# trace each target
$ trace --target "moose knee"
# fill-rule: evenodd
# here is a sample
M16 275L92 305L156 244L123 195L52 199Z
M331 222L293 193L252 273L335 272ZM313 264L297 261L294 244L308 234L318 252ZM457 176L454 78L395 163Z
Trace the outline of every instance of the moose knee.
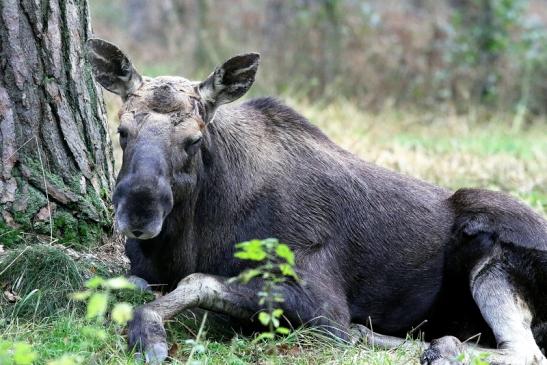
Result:
M178 284L176 290L189 294L195 295L198 299L196 304L201 305L214 300L222 295L226 290L224 283L214 276L200 273L193 273L182 279Z
M193 273L189 275L180 280L178 284L177 283L177 287L179 287L183 285L189 285L193 283L204 281L209 277L211 276L209 275L208 275L200 273Z
M193 273L180 280L176 288L182 287L186 287L185 286L189 288L194 287L197 289L208 290L219 290L224 287L224 284L218 279L214 276L200 273Z

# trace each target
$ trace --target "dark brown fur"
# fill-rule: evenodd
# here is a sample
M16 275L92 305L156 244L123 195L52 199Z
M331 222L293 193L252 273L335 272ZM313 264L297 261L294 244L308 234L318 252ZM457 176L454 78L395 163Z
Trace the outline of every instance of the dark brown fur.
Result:
M119 223L128 236L127 253L131 261L131 274L174 291L171 295L143 308L131 325L130 340L151 352L164 335L157 323L183 307L195 306L223 312L248 321L248 314L260 310L256 295L257 282L246 286L224 283L250 265L234 257L234 244L248 239L276 237L292 247L302 282L286 284L282 289L286 301L281 304L291 323L319 325L341 338L347 338L350 323L370 324L379 332L403 336L411 328L429 319L424 329L427 337L451 334L462 339L482 331L482 342L494 346L501 336L494 320L484 321L485 307L476 306L475 299L484 302L474 288L486 288L494 269L500 271L500 289L490 295L499 296L501 304L512 295L522 296L531 309L535 324L545 322L545 297L546 281L547 223L539 214L505 194L477 189L466 189L455 192L370 164L342 149L295 111L272 98L252 100L239 106L218 106L242 95L253 81L258 59L253 55L231 59L200 85L178 77L146 79L128 95L121 114L121 128L125 128L124 160L114 198ZM182 304L193 290L193 282L203 282L203 295ZM433 344L429 356L425 353L423 363L435 363L440 346ZM521 363L534 364L530 359L540 359L535 351ZM506 314L492 313L496 320ZM199 136L198 147L192 142Z

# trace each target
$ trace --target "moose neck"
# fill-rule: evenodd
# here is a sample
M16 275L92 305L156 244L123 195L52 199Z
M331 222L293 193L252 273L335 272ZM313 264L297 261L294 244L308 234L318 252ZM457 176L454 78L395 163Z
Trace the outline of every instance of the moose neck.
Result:
M185 275L208 268L213 257L232 256L233 250L226 250L226 245L232 245L236 234L234 230L242 207L256 189L256 180L249 177L250 173L258 173L258 162L256 158L255 143L251 143L246 127L233 120L227 120L220 112L214 122L209 125L204 135L204 143L198 157L200 168L196 185L192 192L176 203L164 223L164 227L154 243L157 248L157 260L171 260L177 263L177 273L172 273L173 276Z

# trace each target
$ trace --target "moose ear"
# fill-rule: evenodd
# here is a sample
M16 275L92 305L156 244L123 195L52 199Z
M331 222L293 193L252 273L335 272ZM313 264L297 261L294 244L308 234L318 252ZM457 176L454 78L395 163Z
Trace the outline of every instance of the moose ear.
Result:
M136 70L126 55L116 46L106 41L95 38L87 40L86 47L86 56L88 61L91 65L95 79L106 89L121 96L125 100L129 94L139 88L142 83L142 77Z
M220 105L231 102L239 98L246 93L254 82L259 63L260 55L257 53L249 53L236 56L228 60L223 64L215 69L215 71L205 80L199 84L198 89L201 96L206 105L208 115L212 117L214 110Z

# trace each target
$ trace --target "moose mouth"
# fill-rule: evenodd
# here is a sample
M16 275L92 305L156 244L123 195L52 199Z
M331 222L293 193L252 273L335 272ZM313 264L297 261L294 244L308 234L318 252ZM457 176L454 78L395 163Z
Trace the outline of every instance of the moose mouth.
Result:
M120 219L120 215L116 214L116 226L118 231L124 235L129 238L141 240L148 240L154 238L159 235L162 229L163 222L163 218L158 218L150 220L143 224L127 224L127 219Z
M117 230L128 238L142 240L148 240L156 237L161 233L164 221L170 210L165 210L161 205L159 206L153 204L149 205L137 204L133 201L126 200L115 205L115 226Z
M125 230L121 232L128 238L136 239L141 240L148 240L153 238L157 236L161 230L160 228L160 230L156 232L148 230L149 231L144 231L137 229L133 229L135 230Z

